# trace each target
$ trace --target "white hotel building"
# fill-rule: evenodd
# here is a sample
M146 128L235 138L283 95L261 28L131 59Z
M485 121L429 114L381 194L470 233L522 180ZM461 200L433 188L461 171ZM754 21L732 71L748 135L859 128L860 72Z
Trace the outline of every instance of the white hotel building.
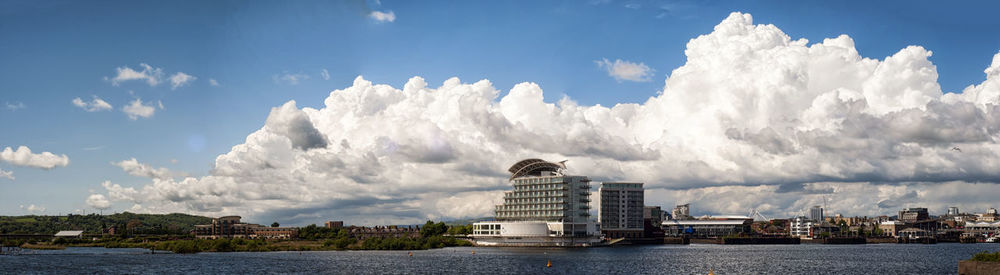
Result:
M474 224L472 237L477 245L488 246L590 246L601 243L602 237L595 221L590 218L590 180L584 176L571 176L563 174L565 167L564 163L553 163L538 159L526 159L515 164L507 170L512 173L510 180L515 190L505 192L503 204L496 206L495 221L479 222Z

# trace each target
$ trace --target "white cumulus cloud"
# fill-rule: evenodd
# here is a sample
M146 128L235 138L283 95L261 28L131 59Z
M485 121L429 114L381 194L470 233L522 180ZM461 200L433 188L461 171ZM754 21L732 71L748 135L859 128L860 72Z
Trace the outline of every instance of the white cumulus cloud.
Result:
M599 68L603 68L607 71L608 75L614 78L619 82L624 81L645 82L650 81L654 70L643 63L635 63L618 59L612 62L605 58L604 59L595 61Z
M89 102L87 102L78 97L72 100L72 104L88 112L108 111L113 109L112 105L100 98L96 96L92 96L92 100Z
M542 87L534 83L520 83L504 94L486 79L468 84L454 77L433 88L418 76L398 88L357 78L350 87L330 92L321 108L298 108L294 100L272 109L263 126L217 159L210 176L158 179L137 188L106 188L114 200L134 202L132 210L148 212L191 212L209 215L238 214L254 219L308 224L332 215L356 224L409 223L438 219L489 216L505 190L510 190L505 169L520 159L536 157L553 161L568 160L569 173L591 176L595 181L622 180L645 182L652 195L646 200L658 204L693 202L701 213L744 214L749 207L784 218L829 197L841 198L828 211L854 215L892 213L901 207L921 205L937 208L950 204L970 209L994 203L1000 184L1000 57L985 71L988 79L957 94L942 94L930 51L918 46L907 47L882 60L862 57L846 34L811 44L804 39L793 39L773 25L756 25L749 14L733 13L709 33L688 41L685 64L671 71L660 93L639 104L584 106L567 97L546 102Z
M13 175L13 171L8 171L1 169L0 170L0 178L6 178L13 181L14 179L15 181L15 176Z
M111 163L112 165L120 167L127 173L134 176L162 179L172 178L173 174L169 169L161 167L162 168L155 168L148 164L140 163L135 157L130 159Z
M5 108L10 111L15 111L21 109L23 109L27 107L23 102L19 102L13 103L9 102L5 102Z
M271 76L275 83L283 83L289 85L297 85L301 81L310 79L309 75L298 73L294 74L290 73L283 73L285 74Z
M394 22L396 18L395 12L391 11L385 11L387 12L379 11L372 11L368 16L377 22L381 23L386 22Z
M141 99L137 98L128 105L123 106L122 111L132 120L136 120L140 117L144 118L148 118L154 115L155 111L154 107L150 105L144 105Z
M141 63L140 66L143 70L137 71L127 66L124 66L116 68L116 76L109 78L105 76L105 80L111 81L112 85L117 86L122 82L133 80L139 80L144 81L151 86L156 86L161 82L164 74L162 68L156 68L145 63Z
M37 154L32 153L31 149L26 146L19 146L15 151L11 147L7 147L2 151L0 151L0 160L7 162L13 165L27 167L39 168L47 170L57 167L66 167L69 163L69 158L65 154L61 155L57 155L50 152L44 152Z
M21 209L33 214L37 213L41 213L45 211L46 209L45 207L41 206L37 206L33 204L31 204L27 206L21 205L20 206Z
M104 195L100 194L91 194L85 201L86 204L91 207L96 209L103 210L110 208L111 203Z
M220 86L220 84L216 79L212 78L209 79L209 84L212 86Z
M183 73L184 72L177 72L169 78L171 85L171 89L176 89L179 87L184 86L189 84L197 79L197 77Z

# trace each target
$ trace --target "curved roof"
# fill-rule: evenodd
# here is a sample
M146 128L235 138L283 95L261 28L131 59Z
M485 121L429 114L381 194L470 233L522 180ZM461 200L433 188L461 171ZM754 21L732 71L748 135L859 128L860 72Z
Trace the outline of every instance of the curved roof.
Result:
M546 161L539 159L526 159L518 162L511 166L508 170L512 174L510 179L538 173L542 171L551 171L555 172L566 168L562 162L556 163Z

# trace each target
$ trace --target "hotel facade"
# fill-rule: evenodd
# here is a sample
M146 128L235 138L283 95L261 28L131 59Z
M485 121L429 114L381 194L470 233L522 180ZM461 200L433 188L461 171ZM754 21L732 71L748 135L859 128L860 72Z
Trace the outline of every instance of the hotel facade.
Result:
M495 221L473 223L473 239L477 245L486 246L591 246L601 243L603 238L595 221L590 218L590 179L584 176L573 176L563 174L566 168L564 163L555 163L537 159L526 159L516 163L507 170L511 173L509 180L514 190L504 192L504 202L495 208Z

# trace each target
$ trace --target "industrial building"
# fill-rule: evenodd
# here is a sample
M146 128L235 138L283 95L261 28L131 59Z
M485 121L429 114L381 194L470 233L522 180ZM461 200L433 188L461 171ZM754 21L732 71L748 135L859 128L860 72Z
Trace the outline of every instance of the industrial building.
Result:
M600 198L600 206L598 214L600 222L601 232L608 238L638 238L643 237L644 223L644 191L642 183L625 183L608 182L602 183L599 190Z
M513 187L512 191L505 191L503 204L496 206L495 221L478 222L473 224L473 239L477 245L490 246L590 246L601 243L603 238L597 227L597 223L591 219L589 212L590 208L590 179L584 176L573 176L564 174L566 167L564 162L555 163L537 159L525 159L514 164L508 170L511 174L509 180Z

